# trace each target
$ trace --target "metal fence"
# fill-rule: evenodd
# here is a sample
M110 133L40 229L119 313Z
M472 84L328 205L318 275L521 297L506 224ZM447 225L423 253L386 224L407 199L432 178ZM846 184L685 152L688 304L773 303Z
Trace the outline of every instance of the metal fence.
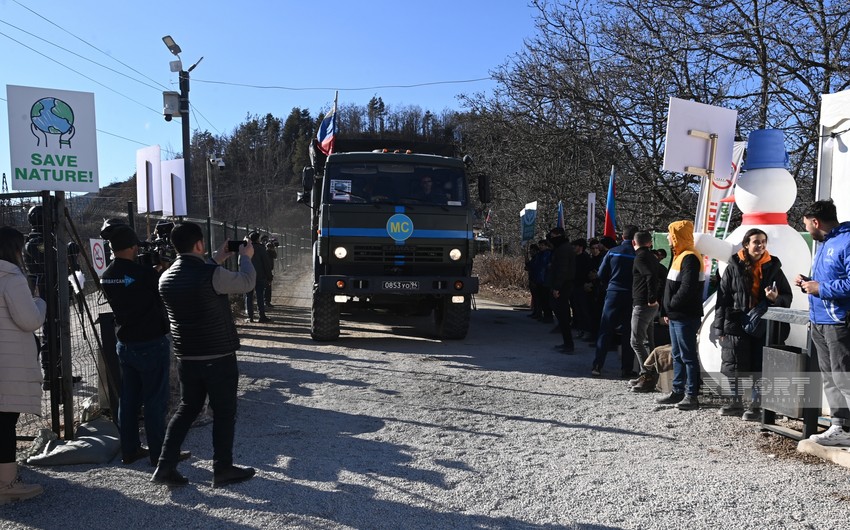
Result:
M65 439L72 439L75 425L82 421L87 408L107 410L117 395L117 368L104 361L109 358L109 349L114 354L114 331L109 318L100 318L111 310L96 280L89 250L89 242L78 233L73 213L67 208L63 192L0 194L0 224L14 227L26 235L27 243L26 271L34 285L39 285L39 295L47 301L48 315L45 324L36 334L44 379L41 415L22 414L18 424L18 438L30 439L38 435L40 429L49 429ZM219 244L226 239L241 239L250 232L256 230L278 240L275 269L279 271L302 265L310 254L310 236L276 231L268 227L240 225L207 219L170 219L191 221L205 226L210 237ZM152 232L146 228L159 221L162 217L148 216L138 220L128 213L128 222L134 225L140 235ZM34 206L41 206L42 219L34 225L29 214Z

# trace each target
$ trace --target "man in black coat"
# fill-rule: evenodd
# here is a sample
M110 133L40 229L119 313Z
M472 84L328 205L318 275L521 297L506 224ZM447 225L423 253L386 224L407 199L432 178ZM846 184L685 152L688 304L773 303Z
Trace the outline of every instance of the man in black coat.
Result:
M574 343L572 338L571 325L570 296L575 275L575 253L572 246L566 238L563 228L557 227L550 230L548 239L552 243L553 247L551 266L552 280L552 309L558 321L564 343L555 348L563 353L570 354L574 351Z
M273 263L265 247L260 241L260 234L256 232L249 233L249 239L254 250L253 256L251 260L256 272L256 282L254 290L245 294L245 304L248 322L254 322L254 296L256 293L257 306L259 314L259 322L264 323L272 321L265 315L265 292L273 278Z
M644 365L649 355L649 351L655 347L654 332L654 320L659 311L659 295L663 297L664 272L652 250L652 234L647 231L639 231L635 236L634 242L635 250L635 258L633 266L632 310L630 343L640 366L640 373L637 379L630 381L634 392L652 392L657 382L658 374Z

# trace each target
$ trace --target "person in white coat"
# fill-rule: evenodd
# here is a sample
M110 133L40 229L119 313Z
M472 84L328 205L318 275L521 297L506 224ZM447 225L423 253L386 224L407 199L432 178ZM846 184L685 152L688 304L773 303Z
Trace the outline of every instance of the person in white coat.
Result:
M33 497L43 492L42 486L23 483L19 478L16 459L16 426L20 413L41 414L42 380L41 368L38 361L36 343L33 332L41 327L46 317L46 303L32 292L23 270L23 259L24 235L12 227L5 226L0 229L0 333L3 337L0 341L0 505Z

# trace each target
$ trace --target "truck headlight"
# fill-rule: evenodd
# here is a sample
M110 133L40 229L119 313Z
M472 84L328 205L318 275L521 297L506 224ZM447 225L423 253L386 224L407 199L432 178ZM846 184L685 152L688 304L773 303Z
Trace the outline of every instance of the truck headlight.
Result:
M450 249L449 256L452 261L457 261L461 259L462 254L460 250L456 248L451 250Z
M344 259L347 255L347 251L345 247L338 247L334 249L334 254L336 258L340 259Z

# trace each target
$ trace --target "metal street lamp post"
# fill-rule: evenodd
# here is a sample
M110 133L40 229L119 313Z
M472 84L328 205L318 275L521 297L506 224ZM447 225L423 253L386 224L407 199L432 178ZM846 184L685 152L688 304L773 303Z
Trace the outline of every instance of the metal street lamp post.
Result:
M182 61L179 56L182 50L169 34L161 38L171 53L176 56L178 60L170 62L170 68L172 72L179 72L179 86L180 90L179 101L179 112L182 123L182 140L184 164L184 173L186 208L187 214L191 214L192 195L191 190L191 159L190 152L191 136L189 116L189 108L190 72L203 60L203 56L187 70L183 70ZM164 111L166 121L171 121L172 114L166 105ZM168 91L163 95L167 102Z

